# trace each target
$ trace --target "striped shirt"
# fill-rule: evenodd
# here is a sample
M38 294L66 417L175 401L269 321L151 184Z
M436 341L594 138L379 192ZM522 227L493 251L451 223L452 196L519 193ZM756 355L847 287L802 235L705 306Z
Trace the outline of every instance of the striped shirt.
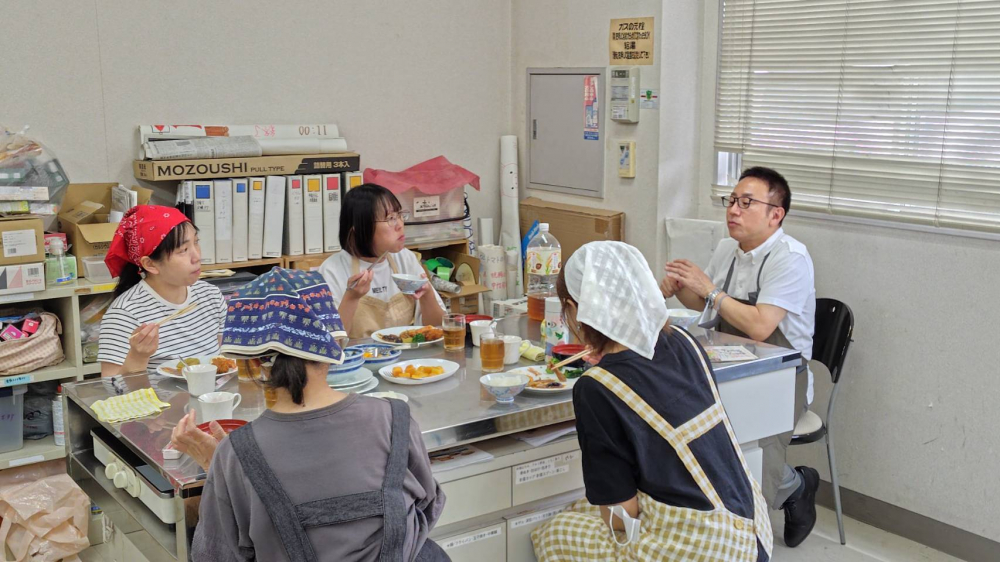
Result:
M158 348L148 362L149 369L154 369L168 360L184 357L211 356L219 353L219 336L222 332L226 310L224 298L218 288L201 280L188 288L187 298L184 303L174 304L166 301L145 282L141 281L113 301L101 321L98 361L119 365L123 365L130 348L129 339L136 328L143 324L156 322L193 303L199 304L194 310L167 323L160 327Z

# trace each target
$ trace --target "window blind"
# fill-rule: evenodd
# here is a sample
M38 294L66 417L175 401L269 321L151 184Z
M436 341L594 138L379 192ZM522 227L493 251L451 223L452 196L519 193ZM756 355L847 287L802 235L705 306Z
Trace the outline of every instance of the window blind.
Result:
M716 100L715 147L719 160L713 195L729 194L741 168L757 165L773 167L788 178L793 194L793 209L1000 233L1000 0L723 0Z

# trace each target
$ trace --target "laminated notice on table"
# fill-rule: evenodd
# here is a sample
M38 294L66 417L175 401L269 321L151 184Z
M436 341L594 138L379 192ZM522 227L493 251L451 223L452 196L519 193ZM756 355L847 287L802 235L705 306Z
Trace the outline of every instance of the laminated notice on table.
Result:
M501 536L503 532L502 526L496 526L476 533L462 536L451 539L438 544L444 550L451 550L463 546L484 540Z
M514 467L514 481L515 485L521 485L558 475L568 473L570 470L569 462L578 459L580 455L579 451L572 452L520 465Z
M560 513L566 510L568 506L563 506L543 511L534 513L515 519L508 520L508 529L513 530L528 525L533 525L547 520L553 518Z

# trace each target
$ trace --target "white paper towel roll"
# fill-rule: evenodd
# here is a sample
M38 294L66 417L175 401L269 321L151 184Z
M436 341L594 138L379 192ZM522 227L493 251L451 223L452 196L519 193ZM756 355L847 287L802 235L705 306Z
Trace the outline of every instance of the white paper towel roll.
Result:
M484 306L486 310L492 310L492 300L504 300L508 299L506 271L506 258L504 248L497 245L481 245L478 249L479 258L481 263L480 283L491 291L484 294Z
M518 252L512 249L505 250L506 262L507 298L512 299L522 296L517 292L517 287L520 283L521 272L520 263Z
M518 158L517 137L513 135L501 136L500 143L501 210L502 214L500 244L506 250L516 250L518 258L518 264L522 263L519 215ZM524 293L521 275L516 277L516 286L511 293L517 298Z

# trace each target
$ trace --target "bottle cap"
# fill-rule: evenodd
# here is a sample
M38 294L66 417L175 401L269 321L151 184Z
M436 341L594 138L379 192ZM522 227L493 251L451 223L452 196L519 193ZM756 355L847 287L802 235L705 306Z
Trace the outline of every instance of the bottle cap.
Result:
M549 223L540 223L539 226L539 230L543 232L545 232L549 231Z

